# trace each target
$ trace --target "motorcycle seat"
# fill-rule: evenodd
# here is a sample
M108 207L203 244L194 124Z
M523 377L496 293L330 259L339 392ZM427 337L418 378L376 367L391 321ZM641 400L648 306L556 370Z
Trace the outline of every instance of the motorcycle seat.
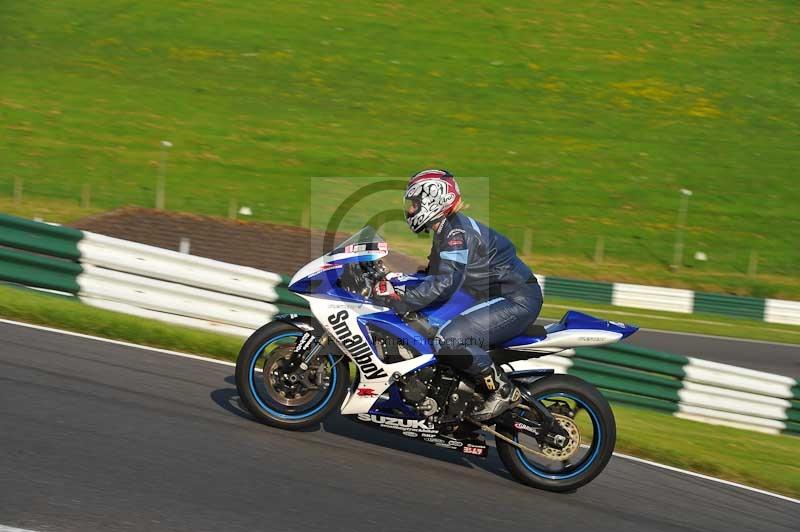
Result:
M531 324L523 333L525 336L544 339L547 335L547 330L544 326L535 324Z

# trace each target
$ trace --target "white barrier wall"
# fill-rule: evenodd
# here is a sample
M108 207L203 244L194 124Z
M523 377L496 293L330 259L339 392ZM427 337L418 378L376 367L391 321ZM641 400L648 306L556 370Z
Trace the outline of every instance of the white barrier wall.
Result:
M683 368L686 375L683 380L722 388L787 399L792 397L792 387L796 385L796 381L792 378L715 362L689 357L689 363Z
M614 283L612 298L612 305L684 313L693 313L694 293L690 290L677 289L620 283Z
M145 277L172 282L262 301L276 301L278 297L275 287L281 282L281 277L273 273L205 258L184 254L174 251L86 232L83 239L78 244L82 263Z
M780 421L711 409L679 403L679 412L674 414L676 417L706 423L728 426L741 429L750 430L772 434L778 434L786 428L786 424Z
M84 296L80 299L84 303L95 307L168 323L181 326L200 329L210 332L224 334L246 338L254 332L252 329L206 320L151 310L120 302Z
M772 323L780 323L785 324L800 325L800 302L771 299L766 299L764 321Z
M79 296L95 300L102 299L160 312L254 329L268 322L279 310L274 304L169 282L167 282L84 264L84 273L77 278L80 289Z

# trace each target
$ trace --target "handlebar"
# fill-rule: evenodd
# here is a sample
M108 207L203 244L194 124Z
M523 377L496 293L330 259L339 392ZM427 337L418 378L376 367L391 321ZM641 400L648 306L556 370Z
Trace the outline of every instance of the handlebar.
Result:
M385 279L389 272L381 259L377 261L353 263L347 266L347 275L341 278L340 282L345 289L358 294L367 299L371 299L374 292L374 285ZM403 321L416 331L429 339L436 337L437 329L431 325L423 315L417 312L409 312L400 316Z

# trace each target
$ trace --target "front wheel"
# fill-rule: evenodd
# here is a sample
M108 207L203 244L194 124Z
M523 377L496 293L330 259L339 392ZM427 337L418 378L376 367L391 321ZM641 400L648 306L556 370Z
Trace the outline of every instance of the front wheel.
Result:
M239 354L236 367L236 384L239 395L246 408L258 419L266 424L286 429L296 430L316 425L341 404L347 391L349 375L347 365L336 353L324 350L308 363L305 371L300 367L305 351L295 352L296 345L305 332L290 324L282 322L273 322L259 329L246 341Z
M566 444L558 448L538 443L536 439L526 433L498 427L498 431L504 436L527 447L528 452L498 438L496 444L500 458L508 470L517 480L534 487L557 492L570 491L585 485L602 472L613 454L616 438L616 427L613 413L607 401L594 386L576 377L567 375L554 375L535 382L527 387L531 395L551 412L566 438Z

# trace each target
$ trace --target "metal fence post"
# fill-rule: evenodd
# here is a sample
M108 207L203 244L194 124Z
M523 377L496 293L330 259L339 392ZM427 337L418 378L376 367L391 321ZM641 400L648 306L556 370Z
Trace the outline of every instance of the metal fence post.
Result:
M23 196L23 180L19 177L14 177L13 201L14 205L18 206L21 205Z
M671 267L674 271L678 269L683 265L684 240L684 233L688 207L689 198L693 192L683 187L680 191L681 195L676 227L676 239L674 251L674 255Z
M597 238L594 257L594 262L597 264L602 264L604 257L604 236L601 235Z

